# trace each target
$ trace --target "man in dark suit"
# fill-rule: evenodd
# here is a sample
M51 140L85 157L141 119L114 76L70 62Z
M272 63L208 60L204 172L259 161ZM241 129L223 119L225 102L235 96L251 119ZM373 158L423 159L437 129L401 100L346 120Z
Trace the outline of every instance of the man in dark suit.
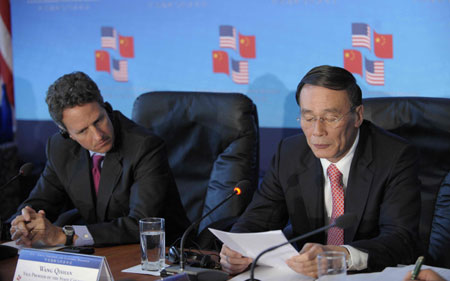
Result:
M29 197L19 208L19 212L11 218L11 237L19 244L31 245L38 243L47 245L72 244L79 246L93 244L99 245L133 243L139 242L139 219L147 217L164 217L166 221L166 238L169 244L180 236L189 223L184 211L167 159L164 142L117 111L113 111L109 104L104 102L97 85L84 73L76 72L63 76L50 86L46 98L50 114L61 131L50 138L47 145L47 161L44 171ZM63 210L71 209L76 221L81 225L66 225L62 228L52 224Z
M355 213L358 221L345 231L332 227L328 232L316 235L297 244L301 250L298 255L287 260L287 265L297 272L313 277L317 276L316 254L325 251L341 251L347 253L348 270L380 270L387 266L413 263L416 256L420 203L419 183L417 176L417 151L404 140L385 131L363 119L362 93L352 74L342 68L327 66L318 66L309 71L298 85L296 97L301 109L299 119L304 133L282 140L272 161L271 166L248 208L233 227L232 232L256 232L284 228L289 220L292 225L293 236L298 236L328 224L344 213ZM224 245L221 252L221 264L226 271L234 274L245 270L252 261Z

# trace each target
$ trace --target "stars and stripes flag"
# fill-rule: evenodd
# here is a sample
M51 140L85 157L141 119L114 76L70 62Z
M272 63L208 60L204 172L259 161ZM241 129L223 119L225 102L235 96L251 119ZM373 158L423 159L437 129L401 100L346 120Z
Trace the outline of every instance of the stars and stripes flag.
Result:
M2 0L0 3L0 17L1 15L0 24L0 84L1 88L0 97L0 143L12 141L13 139L13 122L14 108L13 77L12 72L13 68L12 63L11 34L10 7L10 0Z
M232 60L232 81L238 84L248 84L249 82L249 74L248 61L237 61L233 59Z
M113 59L112 64L112 75L114 79L115 80L119 82L127 82L128 80L128 62L125 60L119 60Z
M234 27L229 25L222 25L220 26L219 27L219 47L224 48L230 48L236 50L236 31Z
M364 47L369 49L370 51L371 47L371 35L370 26L366 24L362 23L352 23L352 46L355 47Z
M117 45L117 33L114 27L101 27L101 47L104 48L109 48L116 49Z
M384 85L385 81L384 76L384 61L372 61L365 58L365 68L366 82L371 85L381 86Z

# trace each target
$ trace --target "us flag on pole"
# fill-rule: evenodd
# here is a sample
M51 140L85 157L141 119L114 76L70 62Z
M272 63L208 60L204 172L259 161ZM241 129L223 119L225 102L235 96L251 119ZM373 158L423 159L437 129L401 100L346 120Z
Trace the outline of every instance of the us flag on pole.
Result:
M365 58L365 66L366 82L371 85L381 86L384 85L385 80L384 77L384 61L372 61Z
M128 80L128 62L125 60L119 60L113 59L112 73L114 80L118 81L119 82L127 82Z
M230 48L236 50L236 31L234 27L229 25L222 25L220 26L219 27L219 47L224 48Z
M101 47L104 48L109 48L116 49L117 39L117 33L114 27L101 27Z
M13 140L13 125L14 101L12 67L11 31L10 10L10 2L7 0L0 0L0 14L1 18L0 27L0 98L0 143L8 142Z
M248 84L249 82L249 74L248 61L237 61L233 59L232 60L232 79L235 83L240 84Z
M355 47L364 47L369 49L370 51L371 47L371 35L370 26L366 24L362 23L352 23L352 46Z

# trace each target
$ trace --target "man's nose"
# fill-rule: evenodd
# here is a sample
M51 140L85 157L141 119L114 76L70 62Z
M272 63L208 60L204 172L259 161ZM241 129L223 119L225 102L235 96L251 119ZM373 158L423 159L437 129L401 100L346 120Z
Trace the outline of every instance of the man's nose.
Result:
M93 131L94 137L94 139L99 141L102 140L102 139L104 135L103 131L98 128L94 127Z
M322 135L326 132L325 127L325 125L322 119L320 118L316 118L318 119L314 121L313 126L313 134L316 135Z

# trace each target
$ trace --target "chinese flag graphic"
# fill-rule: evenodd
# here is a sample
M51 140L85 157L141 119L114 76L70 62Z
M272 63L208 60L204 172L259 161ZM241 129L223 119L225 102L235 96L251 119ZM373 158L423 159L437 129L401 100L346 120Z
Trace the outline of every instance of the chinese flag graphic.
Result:
M354 50L344 50L344 68L350 72L358 74L360 74L362 78L362 56L360 51Z
M393 37L391 34L386 35L378 34L374 31L374 52L377 57L382 58L393 58Z
M103 71L110 72L110 57L108 52L103 50L98 50L94 52L96 53L95 54L96 70L99 71Z
M228 54L224 51L214 51L212 52L213 60L213 72L216 73L224 73L229 74L229 63Z
M119 35L119 51L121 56L124 57L129 58L133 58L134 56L134 41L133 37L129 36L123 36Z
M239 33L239 48L241 57L246 58L255 58L256 56L256 51L255 36L245 36Z

